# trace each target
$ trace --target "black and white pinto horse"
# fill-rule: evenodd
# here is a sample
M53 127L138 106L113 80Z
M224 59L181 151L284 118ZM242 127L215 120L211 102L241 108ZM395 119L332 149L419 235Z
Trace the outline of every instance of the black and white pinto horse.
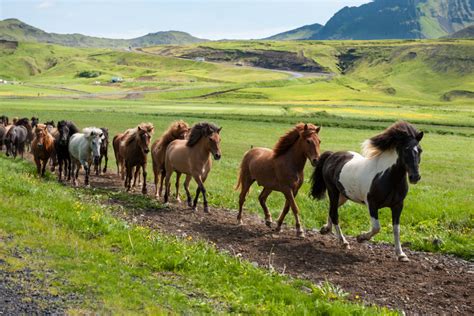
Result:
M404 201L408 192L407 173L410 183L415 184L421 179L419 171L420 157L422 150L419 143L423 137L423 132L418 131L414 126L406 122L397 122L382 133L367 140L362 144L364 156L354 152L326 152L322 154L312 176L311 196L318 199L322 199L327 189L330 204L328 222L321 229L321 234L330 233L334 224L336 231L336 235L344 247L350 248L338 224L338 208L349 200L367 205L371 217L372 227L371 231L360 234L357 238L358 242L369 240L381 230L378 218L378 210L385 207L391 208L395 248L395 252L399 261L410 261L401 248L399 223Z

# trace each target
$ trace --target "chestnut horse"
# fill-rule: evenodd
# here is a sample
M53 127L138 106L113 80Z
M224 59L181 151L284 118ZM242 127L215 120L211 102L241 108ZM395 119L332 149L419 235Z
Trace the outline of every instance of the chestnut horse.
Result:
M142 194L147 194L146 180L147 172L146 173L147 155L150 152L149 147L154 128L151 123L140 123L132 132L127 132L120 142L118 150L118 155L121 160L122 158L122 168L125 167L125 178L124 185L128 192L130 191L132 178L134 169L135 167L135 179L136 179L141 167L143 174Z
M177 176L176 182L179 182L179 178L182 173L186 174L184 185L187 197L187 203L191 208L191 196L189 190L189 183L193 177L198 186L192 207L195 211L200 192L202 192L204 204L204 212L209 212L209 209L204 184L210 171L212 164L211 153L215 160L219 160L221 157L220 143L221 139L219 134L222 129L213 124L204 122L196 124L191 128L189 137L186 141L178 139L171 142L168 146L165 156L165 167L166 173L164 202L167 203L170 193L170 179L173 172L176 172Z
M185 139L189 131L189 126L185 121L180 120L172 123L169 127L168 130L163 133L161 137L154 142L151 147L151 153L153 164L154 179L155 189L155 195L157 198L161 196L164 179L166 174L165 169L165 158L166 150L169 144L173 141L177 139ZM177 180L176 186L178 192L179 183ZM159 189L158 188L158 184L161 175L161 179Z
M266 204L266 200L272 191L277 191L283 193L286 199L284 208L277 221L276 231L279 232L284 219L291 206L295 219L297 236L304 237L305 233L301 226L298 207L296 203L295 198L304 180L304 168L307 158L315 166L320 156L320 139L318 134L321 128L311 124L299 123L291 130L281 137L272 150L267 148L253 148L245 153L240 166L240 173L236 189L241 188L239 203L238 224L242 224L242 215L243 207L248 191L255 180L259 185L264 187L259 197L259 201L265 214L265 221L267 226L271 227L272 221L271 215Z
M46 125L42 124L36 124L35 131L35 137L31 145L31 148L37 168L38 175L44 176L47 163L50 158L54 152L54 139L52 135L48 131Z

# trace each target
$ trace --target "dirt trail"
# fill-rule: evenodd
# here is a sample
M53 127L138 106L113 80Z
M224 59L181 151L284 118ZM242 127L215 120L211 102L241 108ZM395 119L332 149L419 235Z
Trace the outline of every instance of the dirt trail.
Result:
M335 237L331 235L321 235L315 231L308 231L306 239L302 240L297 238L293 227L285 227L279 235L275 235L272 230L266 227L261 217L247 213L244 226L236 226L236 212L231 210L211 208L211 214L204 214L201 207L197 213L182 205L173 203L168 209L137 211L123 205L127 211L124 217L128 221L147 226L166 233L182 237L190 236L215 243L217 247L248 260L262 267L269 268L295 277L307 279L317 283L327 280L350 293L350 299L363 301L368 304L376 304L402 310L410 314L474 314L474 273L472 263L450 256L405 250L411 261L407 263L400 263L395 258L392 244L357 243L355 239L348 237L352 248L346 251L339 247ZM92 176L91 186L114 190L122 190L122 184L116 175L108 174L100 177ZM116 205L124 202L110 200ZM149 185L150 192L154 186Z

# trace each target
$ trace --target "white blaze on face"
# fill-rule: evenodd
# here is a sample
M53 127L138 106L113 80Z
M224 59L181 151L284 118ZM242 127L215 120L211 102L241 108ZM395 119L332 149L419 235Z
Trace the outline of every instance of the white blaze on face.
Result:
M398 158L398 156L395 150L387 151L373 158L366 158L359 154L354 152L350 152L354 157L346 163L341 170L339 181L344 188L347 197L356 202L367 204L367 196L374 178L377 174L386 170L395 164Z

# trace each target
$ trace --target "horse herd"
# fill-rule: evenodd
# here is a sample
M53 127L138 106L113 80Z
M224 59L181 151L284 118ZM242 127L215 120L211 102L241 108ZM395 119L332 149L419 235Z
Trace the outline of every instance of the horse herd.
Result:
M285 217L291 208L295 219L297 237L305 237L295 199L303 183L305 163L308 159L314 168L311 179L310 197L321 199L327 194L329 198L329 214L327 222L320 231L323 235L331 232L334 225L337 237L344 248L350 247L339 226L337 209L349 200L366 205L370 214L372 227L370 231L362 233L356 239L360 242L369 240L380 231L378 210L387 207L391 208L395 250L399 261L409 261L401 247L399 222L404 200L408 192L408 182L415 184L420 180L419 166L422 149L419 144L424 134L407 122L399 121L363 143L363 155L349 151L320 153L320 127L312 124L299 123L281 137L272 149L259 147L253 147L245 153L242 160L236 189L240 189L237 223L242 224L243 206L250 188L254 182L263 187L258 199L264 212L266 225L272 227L273 220L265 201L273 191L281 192L287 198L284 207L278 218L275 230L279 232ZM176 121L153 143L154 126L150 123L142 123L114 136L112 141L118 172L127 191L141 182L143 195L147 193L147 159L150 148L153 165L155 194L156 198L161 198L165 182L164 203L169 201L172 174L176 173L176 198L179 202L180 175L185 174L184 186L188 206L196 211L199 195L203 196L204 212L209 212L206 189L204 185L212 166L212 159L221 159L220 138L221 127L203 121L190 127L185 121ZM56 124L52 121L41 124L36 117L15 119L11 125L7 116L0 116L0 151L5 144L7 156L22 156L26 147L31 149L39 175L43 176L49 160L52 172L58 167L57 177L61 181L70 179L76 186L80 168L84 168L85 182L88 187L91 168L95 168L96 176L107 171L109 135L108 128L87 127L80 132L74 122L63 120ZM193 200L189 189L191 178L197 183L197 189ZM106 164L102 170L102 159Z

